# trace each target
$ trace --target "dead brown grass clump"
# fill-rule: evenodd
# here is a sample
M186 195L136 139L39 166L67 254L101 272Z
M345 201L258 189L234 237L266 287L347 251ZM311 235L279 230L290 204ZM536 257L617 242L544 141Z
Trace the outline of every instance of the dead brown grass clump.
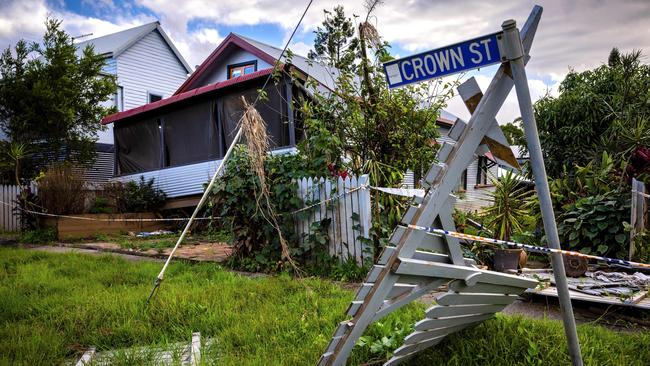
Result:
M43 177L39 178L37 182L38 187L37 194L40 199L45 212L53 214L78 214L84 211L86 196L83 175L69 164L63 163L50 166Z

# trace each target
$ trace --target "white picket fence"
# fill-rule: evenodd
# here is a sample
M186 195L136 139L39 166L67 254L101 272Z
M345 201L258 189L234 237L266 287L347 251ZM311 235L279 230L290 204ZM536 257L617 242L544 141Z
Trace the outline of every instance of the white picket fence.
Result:
M16 199L21 189L21 187L14 185L0 185L0 228L4 231L20 231L20 216L15 212L14 207L16 207Z
M322 178L303 178L297 181L297 194L305 203L305 207L315 206L302 212L297 221L297 230L303 242L311 233L311 224L328 218L332 221L328 228L329 254L343 260L354 257L359 265L373 258L372 248L360 238L370 238L369 232L371 224L370 192L368 188L368 176L364 175L358 178L354 176L333 180Z

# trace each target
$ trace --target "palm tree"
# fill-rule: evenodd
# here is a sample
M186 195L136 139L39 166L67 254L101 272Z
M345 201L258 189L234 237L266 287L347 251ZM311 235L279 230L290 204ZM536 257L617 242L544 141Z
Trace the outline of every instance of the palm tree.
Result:
M520 183L515 174L509 171L499 180L491 180L495 186L495 191L489 193L493 204L484 210L484 214L486 218L486 226L492 230L496 238L502 240L510 240L511 236L514 232L522 231L524 218L528 215L528 211L525 206L526 200L528 193L524 187L520 187Z

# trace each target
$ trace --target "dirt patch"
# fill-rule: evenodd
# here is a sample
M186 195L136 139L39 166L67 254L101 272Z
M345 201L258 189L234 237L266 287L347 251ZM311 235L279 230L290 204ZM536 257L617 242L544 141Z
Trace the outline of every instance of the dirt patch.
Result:
M224 262L232 252L232 247L224 243L201 242L196 244L182 245L178 249L175 254L175 258L199 262ZM64 247L92 250L104 252L110 252L138 256L142 256L154 258L167 258L171 252L173 248L140 250L136 249L126 249L115 243L105 242L94 242L91 243L59 244Z

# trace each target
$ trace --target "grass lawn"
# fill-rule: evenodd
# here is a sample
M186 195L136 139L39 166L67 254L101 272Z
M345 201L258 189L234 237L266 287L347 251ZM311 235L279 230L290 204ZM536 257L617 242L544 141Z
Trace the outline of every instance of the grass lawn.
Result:
M2 248L0 252L0 364L22 365L59 364L76 356L92 344L101 350L189 341L192 331L200 331L203 338L216 337L217 341L205 352L218 365L314 365L328 342L336 324L344 318L344 312L354 294L328 281L313 279L297 280L284 276L251 279L225 271L213 264L172 263L159 293L148 309L144 304L154 278L162 266L158 263L128 262L112 256L93 257L76 254L50 254L41 252ZM413 360L410 364L475 365L569 365L562 328L559 322L499 316L482 325L450 337L440 345ZM617 333L597 326L578 326L586 365L650 365L650 333ZM369 329L369 344L376 340L375 351L386 351L380 346L382 335L390 336L397 327L405 335L408 326L422 315L423 306L412 305ZM381 356L377 354L370 355L370 346L355 349L351 362L360 365ZM389 349L398 342L388 337L383 342ZM124 364L138 364L124 359Z

